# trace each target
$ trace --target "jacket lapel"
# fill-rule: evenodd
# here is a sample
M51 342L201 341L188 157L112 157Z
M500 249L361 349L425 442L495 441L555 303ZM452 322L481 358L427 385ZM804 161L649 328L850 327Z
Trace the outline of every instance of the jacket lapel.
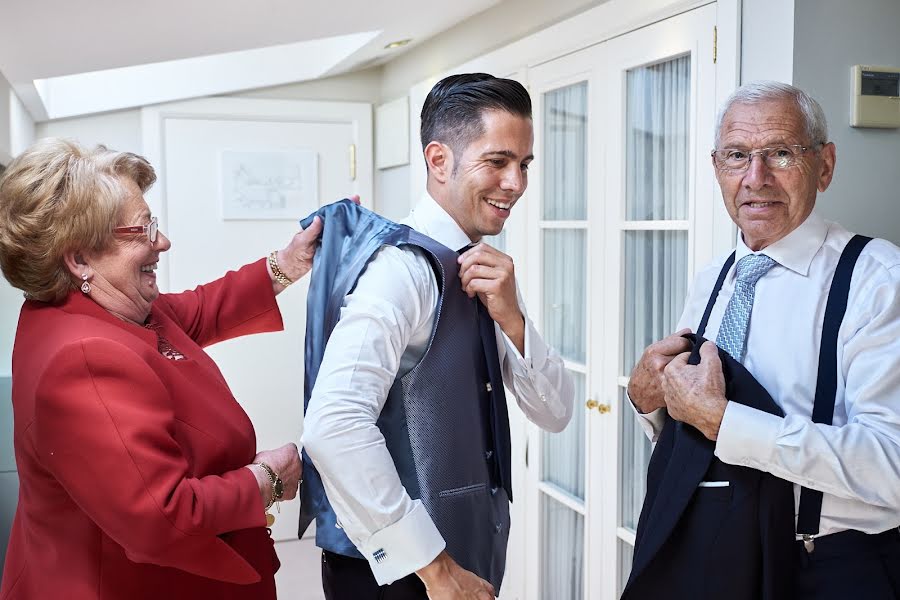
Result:
M653 505L647 518L641 542L635 552L630 580L635 580L649 563L671 534L699 484L707 471L713 457L714 445L695 429L680 422L675 422L674 443L672 454L654 499Z

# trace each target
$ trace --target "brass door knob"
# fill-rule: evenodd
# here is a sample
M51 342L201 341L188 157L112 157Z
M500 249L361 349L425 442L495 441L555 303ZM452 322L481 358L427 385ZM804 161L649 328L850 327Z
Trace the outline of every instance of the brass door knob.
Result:
M589 410L597 408L601 405L600 404L599 402L593 399L588 399L586 403L586 406Z

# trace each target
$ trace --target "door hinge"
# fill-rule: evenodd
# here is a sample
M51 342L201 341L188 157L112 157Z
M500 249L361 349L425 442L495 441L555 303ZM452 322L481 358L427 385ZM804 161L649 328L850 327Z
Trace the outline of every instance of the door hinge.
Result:
M529 464L529 443L527 438L526 437L525 454L525 465L526 469L528 468Z
M357 176L357 153L355 144L351 144L349 148L349 163L350 179L355 180Z
M717 26L714 26L713 31L713 63L716 64L717 62Z

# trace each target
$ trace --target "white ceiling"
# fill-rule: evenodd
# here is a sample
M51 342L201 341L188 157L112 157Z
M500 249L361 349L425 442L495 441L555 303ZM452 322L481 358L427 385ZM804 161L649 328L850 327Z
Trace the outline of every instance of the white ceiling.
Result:
M465 19L497 4L500 0L458 0L429 6L420 0L318 2L282 0L158 0L151 2L128 0L14 0L0 6L0 72L9 81L37 121L186 98L294 82L340 73L385 61ZM412 37L413 43L403 49L385 50L387 42Z

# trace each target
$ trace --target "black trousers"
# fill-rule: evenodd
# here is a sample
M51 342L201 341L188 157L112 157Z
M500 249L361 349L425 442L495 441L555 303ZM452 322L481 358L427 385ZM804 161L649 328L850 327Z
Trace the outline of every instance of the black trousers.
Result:
M846 531L816 539L813 553L807 553L801 542L797 542L796 559L798 565L795 598L799 600L844 600L848 599L871 600L900 600L900 533L896 528L876 535L867 535L857 531Z
M416 574L412 574L387 586L378 586L368 562L362 559L348 557L323 550L322 557L322 580L324 593L327 600L427 600L425 586Z

